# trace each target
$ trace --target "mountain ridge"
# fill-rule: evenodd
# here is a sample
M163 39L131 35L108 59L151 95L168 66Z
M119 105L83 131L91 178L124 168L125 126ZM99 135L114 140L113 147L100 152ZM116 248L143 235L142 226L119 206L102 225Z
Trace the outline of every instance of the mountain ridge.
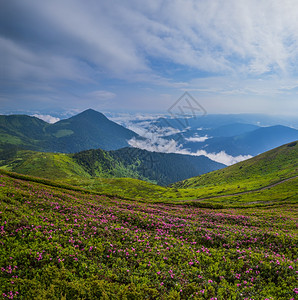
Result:
M190 149L193 153L199 150L204 150L208 152L215 153L219 152L224 151L228 154L233 156L244 155L250 155L254 156L267 151L273 149L282 145L298 139L298 130L286 126L280 125L273 125L275 126L261 127L254 130L237 135L224 137L225 136L211 137L201 143L197 143L187 142L183 144L183 147Z
M29 175L53 179L76 178L110 178L121 177L134 178L156 183L160 185L167 185L176 181L215 170L226 166L225 165L215 162L204 156L190 156L180 154L151 152L135 148L128 147L117 150L106 151L101 149L93 149L87 150L73 154L34 152L35 151L25 150L13 152L9 151L3 152L0 158L0 163L1 167L7 170Z
M135 200L172 203L202 207L216 208L225 206L242 207L246 205L282 205L286 203L296 203L298 198L298 140L264 153L250 159L222 169L174 183L166 187L160 186L155 184L147 178L141 178L141 173L136 169L142 164L135 164L128 162L132 168L126 168L121 161L113 159L106 151L100 150L82 151L83 157L79 157L80 164L76 163L72 154L47 153L28 151L20 151L7 165L3 165L3 160L0 170L13 171L35 177L38 182L43 182L43 177L47 180L55 180L56 184L67 184L99 193ZM89 170L82 162L89 163L84 157L89 152L101 155L109 155L108 164L101 169L102 164L96 165L91 161L94 173ZM114 173L107 174L107 170L111 170L111 165L114 169ZM136 150L146 154L146 150ZM123 169L126 173L126 178L123 177ZM137 179L133 179L131 175L135 175ZM138 161L138 157L134 157L135 161ZM98 178L101 174L105 175Z
M110 120L101 113L91 109L89 109L79 114L52 124L50 124L38 118L24 115L0 115L0 148L10 148L15 147L38 151L42 151L68 153L72 153L90 149L102 148L106 150L113 150L128 146L128 140L134 137L139 137L136 133Z

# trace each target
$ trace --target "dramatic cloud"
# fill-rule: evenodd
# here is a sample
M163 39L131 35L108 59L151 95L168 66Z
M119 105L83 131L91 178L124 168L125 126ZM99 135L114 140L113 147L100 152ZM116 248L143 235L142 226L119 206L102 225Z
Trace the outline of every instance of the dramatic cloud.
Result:
M70 109L74 104L78 108L89 108L85 106L106 107L111 109L148 110L164 111L178 98L183 90L192 91L202 102L208 112L266 112L270 106L270 112L294 113L298 111L297 97L298 75L297 69L298 55L298 2L294 0L254 0L246 1L240 0L212 1L196 0L148 1L126 0L97 1L61 0L11 0L2 2L0 13L0 65L4 68L0 75L0 82L3 89L0 99L7 99L0 103L7 107L6 102L13 101L16 107L30 107L30 102L23 99L35 98L50 108ZM111 103L106 103L107 99L114 99ZM102 106L97 102L104 101Z

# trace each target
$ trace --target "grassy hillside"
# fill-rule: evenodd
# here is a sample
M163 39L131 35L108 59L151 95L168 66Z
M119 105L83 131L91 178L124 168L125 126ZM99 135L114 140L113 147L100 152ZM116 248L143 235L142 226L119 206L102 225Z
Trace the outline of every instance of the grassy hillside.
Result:
M27 149L39 151L43 151L67 153L72 153L89 149L95 149L100 148L108 150L117 149L128 146L128 140L139 135L125 128L116 123L109 120L101 113L89 109L75 116L58 122L54 124L49 124L37 118L24 115L0 115L0 148L6 149L14 147L23 149Z
M50 137L45 131L46 128L49 124L37 118L24 115L16 115L6 116L0 115L0 149L22 148L26 148L34 150L40 150L42 144L44 140Z
M223 169L175 183L172 187L181 188L196 188L212 186L226 186L226 188L230 187L236 190L243 191L246 189L254 189L277 182L283 179L292 177L298 174L298 142L295 141L264 153L245 161L236 164Z
M66 178L78 177L89 178L91 177L80 165L76 164L74 160L70 156L65 154L61 154L38 152L27 150L16 151L13 156L9 157L4 156L5 159L2 159L0 162L2 166L0 167L6 170L29 175L56 180Z
M113 174L107 174L111 167L118 172L118 177L125 173L120 170L125 170L127 176L129 171L119 161L115 161L104 151L91 152L96 156L85 161L85 165L79 165L72 155L44 153L39 153L28 151L17 152L21 157L16 156L10 163L4 166L5 169L56 180L56 184L66 183L98 193L111 195L127 199L134 199L147 202L180 203L188 203L192 205L206 207L230 206L234 207L246 205L261 205L266 204L275 205L281 203L296 203L298 199L298 177L282 182L283 178L289 178L298 174L295 170L297 156L295 154L297 150L294 144L290 144L250 160L225 169L223 171L210 173L197 178L192 178L197 184L200 177L204 178L204 182L198 187L178 187L184 184L184 181L169 187L162 187L152 183L130 178L107 178ZM98 156L106 156L102 169L93 164L93 159L98 160ZM261 172L270 160L272 169L267 168L267 174ZM136 169L130 169L132 175ZM249 169L243 171L244 165ZM235 170L234 178L231 168ZM103 172L100 178L93 175L99 175ZM283 168L279 165L282 160ZM83 158L87 152L83 152ZM220 180L220 176L226 176ZM225 170L230 171L225 174ZM210 179L216 175L215 179ZM230 178L231 182L227 182Z
M104 178L95 178L97 179L79 180L64 180L63 182L89 190L118 197L129 199L133 199L146 202L177 203L175 204L187 203L194 206L203 207L232 207L251 206L267 204L274 205L284 203L298 203L298 178L294 178L286 182L283 182L275 186L266 188L260 191L248 190L239 194L237 187L236 190L229 187L220 186L197 188L185 188L179 189L159 186L151 183L135 179L127 178L114 178L110 179Z
M0 262L1 266L0 279L0 288L3 299L196 299L277 299L282 300L294 299L297 290L295 283L297 269L296 262L297 236L295 211L297 211L297 204L278 205L273 207L211 210L181 205L165 204L150 204L114 198L37 183L24 176L22 180L3 173L0 177L0 203L1 241Z
M67 154L36 152L27 150L17 151L3 151L0 155L0 166L7 170L25 174L57 180L72 179L77 178L79 182L84 179L97 178L110 178L121 177L134 178L164 185L199 174L217 169L224 166L211 160L206 157L187 156L176 154L155 153L133 148L125 148L115 151L105 151L100 149L83 151L75 154Z
M103 152L101 149L84 151L73 155L77 162L89 170L89 173L96 175L97 170L103 168L105 172L113 173L113 177L130 177L140 179L147 179L160 185L167 185L177 181L181 178L186 178L219 169L224 167L224 165L213 161L204 156L195 156L167 153L151 152L135 148L123 148L115 151ZM123 170L120 174L116 174L112 171L119 168Z
M298 178L292 178L290 181L281 181L298 175L297 168L297 143L293 142L246 161L237 164L224 169L199 176L175 184L170 187L164 187L138 179L150 180L145 177L149 171L149 167L142 173L140 157L147 151L135 149L140 155L130 156L125 160L121 149L122 159L116 159L115 152L111 153L102 150L86 151L73 155L35 152L31 151L20 151L13 154L9 153L7 157L2 162L2 169L55 180L57 184L65 183L95 192L123 198L149 202L178 203L188 203L192 205L204 207L226 206L261 205L266 204L275 205L281 203L296 203L298 199ZM176 168L173 162L165 160L166 154L162 154L163 163L155 165L171 164L172 168ZM160 166L159 174L165 174ZM124 178L122 177L136 177L134 178Z

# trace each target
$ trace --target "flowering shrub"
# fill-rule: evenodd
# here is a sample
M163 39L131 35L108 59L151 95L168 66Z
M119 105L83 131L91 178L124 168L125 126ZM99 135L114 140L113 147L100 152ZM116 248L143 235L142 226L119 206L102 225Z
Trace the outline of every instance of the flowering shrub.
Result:
M272 208L238 209L213 209L177 205L151 204L128 201L47 186L2 175L0 181L0 288L2 297L8 299L185 299L294 299L298 289L295 285L297 274L297 238L294 209L295 205L276 206Z

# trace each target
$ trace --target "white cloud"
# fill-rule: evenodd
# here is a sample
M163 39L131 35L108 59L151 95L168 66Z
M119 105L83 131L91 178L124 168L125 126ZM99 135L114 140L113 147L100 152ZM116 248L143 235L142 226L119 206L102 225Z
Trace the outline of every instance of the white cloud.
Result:
M204 150L199 150L196 152L192 152L187 149L184 149L182 144L180 144L179 136L175 139L166 139L163 137L173 134L183 132L170 127L158 127L152 125L151 121L145 121L138 123L131 123L132 119L130 118L128 123L126 124L128 128L134 131L140 135L144 139L133 138L128 141L129 145L133 147L143 149L149 151L155 152L172 153L188 155L199 156L203 155L209 158L214 161L227 165L231 165L244 160L248 159L252 157L251 155L244 155L234 156L227 154L224 150L217 153L209 153ZM209 137L206 135L201 137L197 136L185 138L186 141L191 142L202 142L206 141ZM202 128L198 128L198 130L202 130Z
M234 157L226 153L224 152L226 151L221 151L218 153L208 153L204 150L200 150L193 154L191 155L202 155L206 156L212 160L222 163L229 166L230 165L237 163L244 160L248 159L252 157L251 155L242 155L236 156Z
M140 140L135 138L133 138L127 142L133 147L143 149L149 151L155 152L172 153L188 155L199 156L203 155L214 161L224 164L228 166L244 160L248 159L252 157L251 155L246 155L232 156L228 154L223 151L216 153L209 153L204 150L200 150L196 152L190 152L189 150L185 149L176 141L174 139L168 140L153 135L146 137L148 138L144 140Z
M211 137L209 137L206 135L201 137L197 136L186 138L185 139L186 141L191 142L203 142L210 138Z
M56 117L54 117L50 115L34 114L33 116L42 120L51 124L55 123L59 121L60 121L60 119Z
M152 137L152 139L141 140L134 138L130 139L128 142L131 146L136 148L143 149L149 151L155 152L170 153L180 153L179 151L179 147L177 147L177 142L174 140L168 140L161 138L156 137Z
M123 114L119 113L117 114L108 114L110 119L119 124L135 132L139 135L146 138L149 137L164 137L169 136L183 132L187 130L188 128L181 130L168 126L161 127L152 124L153 121L166 116L165 115L159 114L139 114L141 113L133 114Z
M166 2L152 1L156 3L154 10L151 5L135 6L135 0L119 4L117 12L121 12L120 18L127 31L131 32L130 38L131 44L144 50L148 55L158 57L167 58L175 63L194 68L214 72L231 71L229 72L260 74L270 71L278 71L285 72L295 65L297 58L297 30L298 20L297 16L298 4L296 0L274 1L244 1L228 0L223 3L219 0L211 1L184 1L178 0ZM139 30L132 30L136 26Z

